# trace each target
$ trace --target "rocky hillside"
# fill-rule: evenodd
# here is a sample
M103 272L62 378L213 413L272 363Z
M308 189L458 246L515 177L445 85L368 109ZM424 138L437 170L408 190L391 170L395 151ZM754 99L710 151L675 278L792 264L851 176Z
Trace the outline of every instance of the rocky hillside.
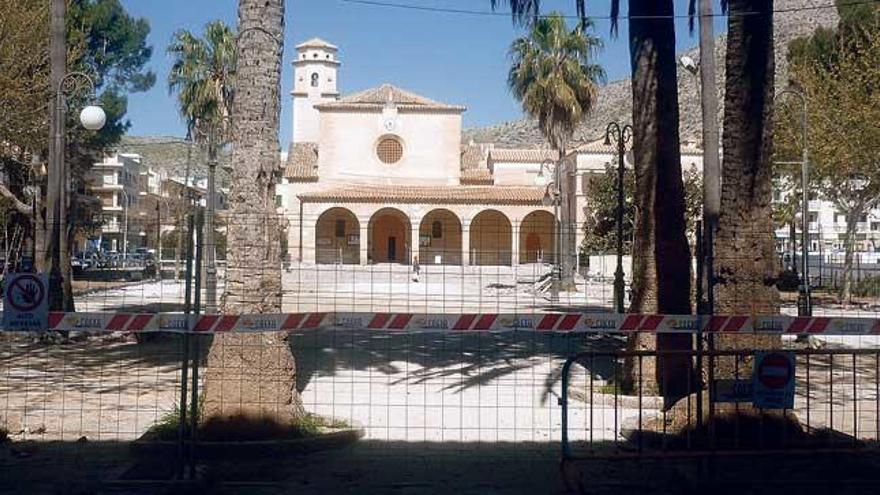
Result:
M117 147L120 152L127 153L136 153L142 155L142 163L164 173L169 177L183 177L185 174L190 147L189 143L178 137L166 136L147 137L143 136L125 136ZM195 180L199 180L207 176L207 153L204 147L196 145L191 148L190 174ZM226 188L228 181L229 154L221 152L219 158L218 181L221 186Z
M775 0L776 13L774 17L776 60L776 88L785 87L787 80L786 47L791 40L808 34L818 27L835 25L838 19L833 0ZM631 80L626 79L609 83L600 89L598 101L588 121L578 133L580 138L597 139L603 137L606 124L612 121L631 122ZM492 143L504 147L543 147L547 144L532 120L524 119L465 131L465 138L480 143ZM701 120L698 90L698 78L680 68L678 74L678 88L681 119L680 126L682 141L701 142ZM727 39L720 35L716 41L716 56L719 102L723 107L724 59ZM699 61L698 48L694 47L684 52ZM810 10L798 10L805 7L826 7ZM678 36L687 36L683 32Z

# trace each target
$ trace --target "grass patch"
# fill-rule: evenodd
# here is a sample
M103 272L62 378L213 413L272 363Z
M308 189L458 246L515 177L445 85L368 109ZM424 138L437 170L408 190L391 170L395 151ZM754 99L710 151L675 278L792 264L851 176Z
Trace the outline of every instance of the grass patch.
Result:
M239 414L230 416L214 417L199 421L197 435L199 440L221 442L279 440L288 440L318 436L329 430L345 429L351 427L347 422L311 414L305 416L293 423L283 423L270 416L252 416ZM145 434L143 438L150 440L178 440L179 410L171 410L160 418ZM186 424L185 433L189 436L190 425Z

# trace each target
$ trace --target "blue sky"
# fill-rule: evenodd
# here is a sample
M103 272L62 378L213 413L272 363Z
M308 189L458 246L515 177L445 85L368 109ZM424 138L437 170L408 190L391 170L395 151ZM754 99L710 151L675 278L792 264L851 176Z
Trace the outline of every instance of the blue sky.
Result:
M468 106L463 120L466 128L521 118L521 109L506 88L506 76L509 64L507 49L511 41L523 32L513 27L508 16L484 16L418 11L349 3L344 0L287 0L284 68L282 84L283 107L280 136L282 146L286 149L292 132L290 94L292 74L293 45L316 35L339 46L342 65L339 77L340 91L347 93L389 82L433 99ZM171 61L164 51L175 30L185 29L199 33L207 22L219 18L235 26L237 0L121 0L131 15L148 18L151 25L150 43L155 51L150 65L159 78L151 92L130 95L128 116L132 123L131 135L184 135L184 127L175 107L174 97L168 94L166 80ZM619 35L615 40L609 35L609 20L597 19L595 33L604 40L605 47L597 59L605 67L609 81L629 76L627 22L621 22ZM393 3L487 11L490 0L388 0ZM697 38L688 34L686 18L677 19L677 46L681 49L697 44ZM544 0L542 8L574 14L574 0ZM610 0L589 0L589 12L596 16L608 16ZM676 0L676 15L687 14L687 0ZM716 21L716 33L724 29L725 19L718 17Z

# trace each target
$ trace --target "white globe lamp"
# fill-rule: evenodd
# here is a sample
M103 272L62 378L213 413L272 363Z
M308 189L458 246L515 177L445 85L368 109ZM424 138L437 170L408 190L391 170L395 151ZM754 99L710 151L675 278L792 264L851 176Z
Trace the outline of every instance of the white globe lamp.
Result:
M103 128L106 122L106 115L101 107L93 105L85 106L80 113L80 121L84 128L93 131L97 131Z

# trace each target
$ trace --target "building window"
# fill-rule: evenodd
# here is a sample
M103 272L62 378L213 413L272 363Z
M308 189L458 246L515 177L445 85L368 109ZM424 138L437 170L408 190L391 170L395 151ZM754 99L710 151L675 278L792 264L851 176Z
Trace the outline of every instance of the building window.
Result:
M432 225L432 238L433 238L437 239L442 238L443 233L443 229L442 224L440 221L434 221Z
M335 223L335 234L336 238L345 237L345 220L343 219L337 219Z
M319 83L319 74L314 72L311 76L311 86L314 87L318 87Z
M880 222L871 222L870 229L870 230L875 231L880 231Z
M403 148L400 142L396 139L388 137L389 138L383 138L379 143L377 147L377 156L383 163L390 164L396 163L402 158Z
M282 207L283 205L282 196L280 195L276 195L275 198L275 206L278 207Z
M818 220L818 212L809 212L808 215L808 221L811 222L817 222Z

